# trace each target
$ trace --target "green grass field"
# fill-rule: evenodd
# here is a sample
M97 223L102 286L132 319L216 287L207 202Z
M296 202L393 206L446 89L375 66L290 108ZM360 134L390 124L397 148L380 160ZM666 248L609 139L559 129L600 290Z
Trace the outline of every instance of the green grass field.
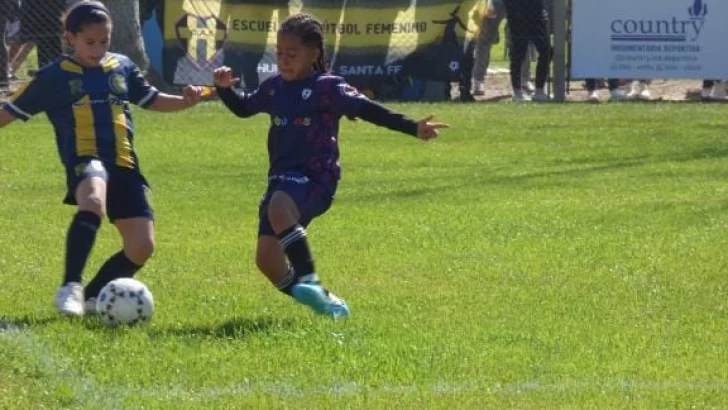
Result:
M158 247L156 255L138 276L153 291L158 308L151 324L108 331L94 318L67 320L56 315L51 300L61 278L65 230L75 209L61 205L64 182L50 126L43 117L0 130L0 409L335 409L723 409L728 407L728 113L726 105L677 104L529 105L505 104L391 105L416 117L431 112L454 126L431 145L361 122L343 122L341 139L343 178L334 207L308 230L319 271L327 285L349 303L354 317L338 323L316 316L273 289L254 267L258 201L265 185L267 117L238 120L214 102L177 115L135 111L142 167L153 185ZM121 245L113 228L105 223L88 266L87 278Z

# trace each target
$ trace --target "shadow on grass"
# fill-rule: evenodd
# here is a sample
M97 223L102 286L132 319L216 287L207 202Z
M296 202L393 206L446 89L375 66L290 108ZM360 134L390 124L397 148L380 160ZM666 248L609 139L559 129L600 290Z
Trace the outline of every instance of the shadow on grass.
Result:
M149 331L150 337L166 337L171 336L179 338L208 338L231 339L244 339L254 334L263 333L269 333L279 331L288 331L294 329L294 321L287 319L283 319L268 317L260 317L256 318L235 318L219 324L215 324L208 326L187 326L163 329L154 329Z

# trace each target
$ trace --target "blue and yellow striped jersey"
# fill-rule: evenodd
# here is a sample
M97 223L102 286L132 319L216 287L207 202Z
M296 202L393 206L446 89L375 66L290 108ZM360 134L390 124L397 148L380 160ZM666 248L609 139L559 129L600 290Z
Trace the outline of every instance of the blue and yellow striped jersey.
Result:
M138 161L134 148L134 131L129 102L147 108L154 100L159 92L145 80L136 66L128 57L119 54L107 53L99 67L83 67L66 55L38 71L34 79L21 88L3 108L19 119L26 121L33 115L42 112L46 113L55 130L58 149L63 163L67 166L75 166L80 158L97 158L107 164L127 168L138 169Z

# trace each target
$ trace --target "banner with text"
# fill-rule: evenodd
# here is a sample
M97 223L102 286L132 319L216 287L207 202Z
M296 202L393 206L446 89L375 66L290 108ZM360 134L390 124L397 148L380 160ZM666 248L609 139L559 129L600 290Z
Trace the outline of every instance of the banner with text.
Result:
M332 72L360 87L371 87L406 78L417 78L438 81L455 81L461 73L466 47L479 27L475 20L482 12L484 0L305 0L299 1L275 0L162 0L156 13L147 13L159 24L162 44L161 72L169 84L211 84L213 70L222 65L231 66L246 88L255 88L261 81L277 72L275 49L276 32L280 23L293 12L311 13L323 22L325 33L325 46ZM146 36L154 31L145 30L145 42L152 43Z
M620 78L639 79L666 78L728 79L728 1L722 0L573 0L572 78Z

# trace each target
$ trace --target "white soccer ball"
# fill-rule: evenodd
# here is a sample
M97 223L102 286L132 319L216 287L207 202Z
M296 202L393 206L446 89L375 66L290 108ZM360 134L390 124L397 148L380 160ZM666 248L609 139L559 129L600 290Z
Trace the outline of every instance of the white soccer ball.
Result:
M154 303L152 294L146 286L138 280L131 278L120 278L112 281L102 288L97 299L97 310L103 324L110 327L114 327L120 325L135 324L149 321L154 311Z

